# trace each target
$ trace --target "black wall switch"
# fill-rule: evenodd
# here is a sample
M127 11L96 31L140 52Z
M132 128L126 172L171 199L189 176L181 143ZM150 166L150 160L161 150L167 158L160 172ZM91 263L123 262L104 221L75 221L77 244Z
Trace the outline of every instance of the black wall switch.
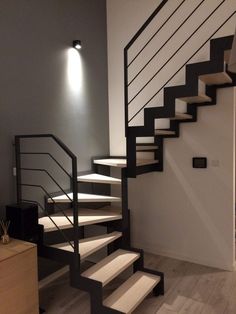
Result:
M192 162L193 169L194 168L207 168L207 158L205 157L193 157Z

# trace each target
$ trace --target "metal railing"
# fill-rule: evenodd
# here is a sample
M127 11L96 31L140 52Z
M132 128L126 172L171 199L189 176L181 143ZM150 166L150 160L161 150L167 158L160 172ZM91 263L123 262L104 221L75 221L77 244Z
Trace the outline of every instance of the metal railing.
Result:
M16 168L17 201L17 203L25 202L37 204L38 206L45 216L47 216L54 225L66 242L73 248L74 254L74 259L75 265L79 265L79 232L78 209L78 198L77 175L77 158L71 151L59 138L52 134L31 134L29 135L19 135L15 136L15 146ZM69 202L71 202L73 211L73 223L66 213L55 201L52 194L48 192L46 188L41 184L34 184L30 183L22 182L22 171L31 172L36 172L45 174L57 187L68 199ZM73 242L69 240L65 234L55 222L46 207L36 200L32 200L24 198L22 194L22 187L26 187L31 188L40 189L44 194L57 209L57 210L61 212L71 225L73 228ZM48 156L69 178L71 182L71 188L73 197L71 198L62 186L57 181L53 176L48 170L43 168L23 167L21 165L23 155L29 155ZM47 152L32 152L22 151L21 141L25 139L52 139L64 152L66 156L70 157L72 174L69 173L58 161L53 155Z
M126 137L129 133L128 130L130 126L129 123L142 111L147 107L150 103L167 85L194 56L202 49L223 26L235 15L235 11L230 14L226 19L221 22L220 26L216 26L214 31L204 43L200 43L199 47L191 56L187 56L185 62L166 80L162 86L155 91L142 103L138 104L138 109L134 111L129 118L129 107L133 102L150 84L170 62L193 37L196 34L201 31L204 26L223 5L227 0L222 0L216 7L214 6L211 12L207 16L186 39L178 48L174 50L170 57L160 66L150 78L143 82L142 79L138 80L141 74L154 59L163 49L166 45L186 23L193 15L198 13L198 11L207 0L201 0L188 14L181 23L165 41L161 43L144 65L140 68L134 76L129 80L129 68L144 50L153 40L165 25L168 25L172 17L180 10L182 6L187 0L183 0L179 4L154 33L144 44L129 62L129 53L130 49L143 33L158 14L160 14L163 8L170 1L166 0L161 2L161 3L153 13L133 37L124 49L124 92L125 114L125 125ZM140 82L141 87L129 98L129 91L131 86L135 81Z

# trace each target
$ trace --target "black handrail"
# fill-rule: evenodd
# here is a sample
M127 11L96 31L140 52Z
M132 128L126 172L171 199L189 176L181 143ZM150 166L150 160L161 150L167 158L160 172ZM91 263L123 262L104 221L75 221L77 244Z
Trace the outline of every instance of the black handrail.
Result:
M128 51L129 49L137 39L143 32L152 21L165 5L168 1L169 0L163 0L160 4L154 11L146 21L140 28L129 42L124 49L124 96L125 110L124 115L125 113L125 132L126 138L128 135L128 109L128 61Z
M128 66L129 67L137 58L148 45L161 30L167 23L171 18L178 10L183 4L186 0L183 0L177 7L170 15L160 27L151 37L142 48L129 63ZM202 0L204 1L206 0Z
M226 0L223 0L208 16L194 31L181 45L171 56L158 70L144 85L132 98L128 103L129 106L133 100L144 90L147 86L160 72L169 62L180 50L196 33L208 20L219 8ZM204 1L205 0L201 0L203 1L199 4L201 5ZM129 122L134 118L132 117L130 121L129 119ZM196 10L195 8L193 12ZM198 6L199 8L199 5Z
M140 28L132 38L129 42L124 49L127 50L131 47L136 40L142 33L152 21L168 1L169 0L162 0L162 2L160 4L154 11L151 15L146 21Z
M202 0L197 6L197 7L193 9L193 10L184 20L179 26L172 34L164 43L154 54L148 61L140 70L132 79L128 84L129 87L133 82L142 72L150 63L164 47L173 37L178 31L187 21L195 12L202 4L205 0ZM158 30L159 31L161 28L158 29Z
M72 167L72 178L71 183L73 198L72 202L73 214L73 220L74 246L73 244L74 250L74 264L77 269L79 266L79 232L78 209L78 198L77 175L77 158L74 154L59 138L52 134L29 134L25 135L15 135L15 146L16 168L17 197L17 201L19 204L22 200L22 186L26 186L26 184L22 184L21 177L21 139L44 138L50 138L54 140L71 159ZM45 191L43 192L48 192L40 185L34 185L39 187Z
M194 52L180 68L167 80L153 96L138 110L128 122L132 121L132 119L150 103L161 91L179 72L198 52L202 49L217 32L236 14L236 11L234 11L217 29L198 49Z
M55 158L52 154L45 152L21 152L21 155L45 155L50 157L61 169L70 179L72 179L71 175L66 170Z

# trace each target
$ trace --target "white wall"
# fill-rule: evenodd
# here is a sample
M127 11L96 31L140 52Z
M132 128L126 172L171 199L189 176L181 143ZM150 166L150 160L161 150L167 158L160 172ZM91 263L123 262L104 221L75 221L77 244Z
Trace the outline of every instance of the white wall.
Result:
M218 92L218 105L199 109L198 122L182 125L179 139L171 139L165 140L164 155L164 172L147 174L134 179L129 179L129 206L132 211L132 233L134 245L141 247L150 252L167 255L220 268L232 269L234 262L234 162L233 114L234 92L232 88ZM123 84L123 48L141 25L157 6L157 1L149 0L118 0L107 0L108 44L109 94L110 144L110 155L125 155ZM192 157L201 155L207 157L209 166L206 170L200 170L192 169L191 164ZM234 21L231 21L219 35L227 34L234 30ZM228 0L225 7L229 12L236 4L234 0ZM195 60L207 58L207 53L205 49ZM177 83L185 80L182 72ZM220 164L215 168L214 163Z

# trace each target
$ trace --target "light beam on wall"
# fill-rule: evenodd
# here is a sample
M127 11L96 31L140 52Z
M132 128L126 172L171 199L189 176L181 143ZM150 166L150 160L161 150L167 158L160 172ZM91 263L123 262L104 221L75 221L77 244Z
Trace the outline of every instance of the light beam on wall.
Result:
M68 62L67 69L68 81L69 87L72 93L74 93L74 95L79 95L82 89L82 79L83 75L82 70L82 63L81 56L79 52L73 48L70 48L68 51Z

